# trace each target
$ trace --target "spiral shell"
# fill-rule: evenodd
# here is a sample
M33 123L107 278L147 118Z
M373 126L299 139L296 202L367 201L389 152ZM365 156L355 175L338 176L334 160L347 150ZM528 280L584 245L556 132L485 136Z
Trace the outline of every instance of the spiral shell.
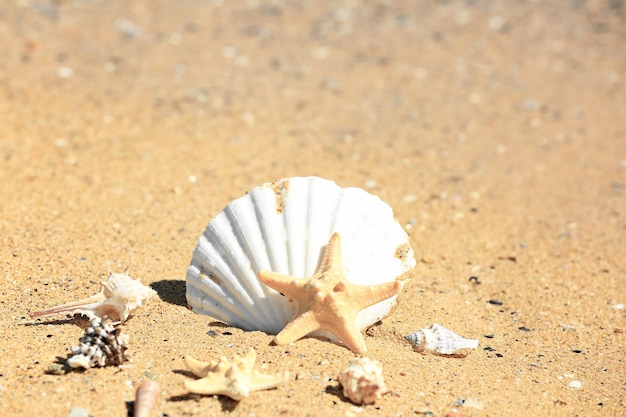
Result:
M415 260L405 232L394 218L391 208L378 198L359 188L341 188L331 181L316 177L295 177L264 184L228 204L207 226L196 247L186 277L188 304L194 312L208 315L227 324L249 330L259 330L274 334L280 332L295 314L294 306L277 292L261 283L257 277L260 270L267 270L299 278L308 278L315 273L329 238L336 232L341 234L343 241L342 261L347 280L359 285L372 285L405 278L415 265ZM395 296L362 310L357 316L356 325L362 330L384 317L395 302Z
M94 367L102 367L112 365L120 365L129 358L126 353L128 342L128 336L122 333L120 323L108 323L102 324L98 318L93 318L91 322L90 326L85 329L85 334L79 340L79 346L71 346L72 355L67 361L68 366L72 368L77 368L81 367L87 369Z
M466 356L470 349L474 349L478 347L478 340L470 339L466 339L458 335L446 328L436 323L431 326L406 335L405 339L410 342L416 352L427 352L444 356L449 356L462 357Z
M378 361L373 360L366 358L356 358L351 360L348 367L340 373L337 378L339 383L343 386L343 395L355 404L372 404L388 391L387 387L384 382L382 364Z

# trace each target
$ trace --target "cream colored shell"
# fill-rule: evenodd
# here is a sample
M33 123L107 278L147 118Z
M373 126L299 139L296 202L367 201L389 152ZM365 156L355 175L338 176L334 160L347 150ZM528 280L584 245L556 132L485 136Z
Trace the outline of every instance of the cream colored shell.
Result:
M388 390L384 381L382 364L378 361L373 360L366 358L356 358L351 360L348 367L340 373L337 379L343 388L343 395L355 404L372 404L381 398Z
M133 311L142 306L143 303L158 293L152 289L142 284L139 279L133 279L128 275L128 268L121 273L115 273L111 272L107 280L101 283L101 291L91 297L42 310L30 314L30 318L40 318L63 313L74 314L79 313L87 316L91 319L95 318L102 319L106 317L114 321L125 321Z
M230 203L208 224L195 249L186 277L188 304L194 312L205 314L231 325L248 330L259 330L274 334L279 333L295 314L294 307L282 296L259 281L257 277L261 269L301 278L308 278L315 273L329 238L335 231L342 235L342 262L348 280L359 285L369 285L404 279L415 265L415 260L405 232L394 218L391 208L377 197L359 188L342 188L331 181L316 177L294 177L262 185ZM361 329L368 327L386 315L395 302L396 296L360 311L356 325Z

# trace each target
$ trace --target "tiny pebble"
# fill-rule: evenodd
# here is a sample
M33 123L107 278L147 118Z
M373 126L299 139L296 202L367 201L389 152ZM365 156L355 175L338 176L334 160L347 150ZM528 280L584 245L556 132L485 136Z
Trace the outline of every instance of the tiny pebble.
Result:
M481 282L480 282L478 277L476 276L470 276L469 281L474 283L477 284L481 284Z
M64 66L57 68L57 76L61 78L71 78L74 74L74 72L72 68Z
M375 180L370 179L365 182L365 188L372 188L376 186L377 184Z
M470 397L471 398L466 398L464 401L463 406L467 408L472 408L478 410L483 410L483 403L479 399Z
M496 336L493 334L487 334L483 336L486 338L492 339Z
M402 199L403 203L411 203L416 201L418 197L415 195L405 195Z
M501 31L505 25L507 23L506 22L502 17L498 16L494 16L490 18L488 23L489 27L492 31Z
M64 138L58 138L54 140L54 145L61 148L67 148L69 145L70 144L68 140Z
M63 375L66 373L65 364L53 363L48 365L46 373L54 375Z
M86 409L78 407L75 407L71 409L69 416L72 417L88 417L88 412Z
M572 380L566 385L570 388L574 388L577 389L582 388L582 382L578 380Z
M532 330L523 326L522 326L518 328L521 331L525 332L529 332Z
M413 407L414 413L428 416L433 415L434 415L426 405L418 405Z
M499 300L495 299L492 299L488 300L488 303L495 305L503 305L503 302Z

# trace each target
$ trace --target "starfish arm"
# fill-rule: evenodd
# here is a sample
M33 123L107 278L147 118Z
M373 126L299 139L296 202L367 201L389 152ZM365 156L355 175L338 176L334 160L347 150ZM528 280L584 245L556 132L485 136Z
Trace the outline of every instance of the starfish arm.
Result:
M353 352L359 354L365 354L367 351L366 343L362 335L355 326L353 330L345 331L342 335L338 336L339 340L349 349Z
M190 356L185 356L184 361L188 369L195 375L201 378L206 376L213 368L212 363L200 361Z
M250 387L250 391L257 391L269 389L274 388L278 385L287 381L289 375L288 371L282 374L274 374L270 375L266 374L262 374L256 371L252 377L249 385Z
M392 297L396 295L402 287L402 283L399 281L393 281L371 286L353 286L350 290L350 299L354 301L361 309L365 308Z
M358 354L366 354L367 348L363 336L355 324L356 318L355 320L356 314L347 314L346 316L338 317L335 321L323 324L322 329L327 330L334 334L344 345L352 351Z
M243 363L243 369L247 372L251 372L254 366L256 359L256 351L252 348L250 348L246 353L244 357L241 359L241 363Z
M184 383L185 389L194 394L209 395L226 395L230 396L228 392L228 387L229 381L221 375L209 373L206 377L196 380L185 380Z
M312 311L308 311L293 319L275 338L274 341L277 345L285 345L300 339L301 338L314 331L320 329L320 324Z
M336 231L331 237L327 245L323 255L322 259L318 268L316 274L324 273L328 271L333 268L341 270L341 237Z
M297 280L292 277L271 271L262 270L258 274L259 280L267 286L272 288L284 295L288 297L292 294L297 294L300 286Z

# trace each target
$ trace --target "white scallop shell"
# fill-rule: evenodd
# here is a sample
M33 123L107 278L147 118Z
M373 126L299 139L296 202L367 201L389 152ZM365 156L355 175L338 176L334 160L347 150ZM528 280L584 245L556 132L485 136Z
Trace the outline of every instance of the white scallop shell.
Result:
M455 356L462 357L467 355L468 350L478 348L478 340L470 339L466 339L458 335L446 328L436 323L431 326L406 335L405 339L409 341L416 352L427 352L440 355L449 356Z
M343 395L355 404L372 404L377 400L381 399L382 395L388 391L387 387L384 381L382 365L379 361L373 360L366 358L355 358L350 361L349 366L340 373L337 378L339 383L343 388Z
M359 188L341 188L331 181L315 177L295 177L261 185L228 204L208 225L200 238L187 272L186 293L188 303L194 312L208 315L227 324L249 330L259 330L274 334L280 332L295 314L294 308L283 296L260 282L257 277L260 270L269 270L300 278L307 278L313 275L331 235L335 232L341 233L343 264L348 280L359 285L372 285L400 279L415 266L415 260L406 233L394 218L391 208L377 197ZM395 296L360 311L356 325L361 329L368 327L386 315L395 302Z

